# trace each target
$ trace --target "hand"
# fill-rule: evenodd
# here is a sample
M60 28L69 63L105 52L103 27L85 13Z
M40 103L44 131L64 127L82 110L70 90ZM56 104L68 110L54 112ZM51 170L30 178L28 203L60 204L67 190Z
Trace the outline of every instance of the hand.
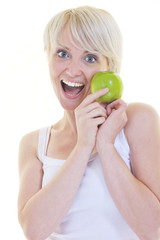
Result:
M82 102L75 110L75 115L77 130L77 138L78 136L77 143L83 146L88 146L92 152L95 145L96 137L99 124L100 125L104 123L107 117L106 110L100 103L96 101L97 98L107 93L108 89L102 89L100 90L87 96Z
M105 121L100 127L98 131L96 141L96 147L98 152L98 149L102 149L105 144L108 143L114 144L115 139L118 134L121 130L126 124L127 122L127 118L126 111L127 105L123 100L119 99L107 105L106 109L107 117Z

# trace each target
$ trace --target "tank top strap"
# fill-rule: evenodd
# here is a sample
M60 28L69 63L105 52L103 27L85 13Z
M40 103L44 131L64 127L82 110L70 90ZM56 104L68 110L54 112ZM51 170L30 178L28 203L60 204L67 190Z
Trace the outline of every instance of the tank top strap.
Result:
M128 143L127 139L124 132L124 127L117 136L115 140L115 141L114 145L117 151L123 159L125 163L126 163L129 168L131 168L130 161L130 147Z
M43 127L45 128L41 128L39 131L39 135L38 150L38 156L39 160L43 163L44 157L46 154L48 142L50 134L50 128L52 127Z

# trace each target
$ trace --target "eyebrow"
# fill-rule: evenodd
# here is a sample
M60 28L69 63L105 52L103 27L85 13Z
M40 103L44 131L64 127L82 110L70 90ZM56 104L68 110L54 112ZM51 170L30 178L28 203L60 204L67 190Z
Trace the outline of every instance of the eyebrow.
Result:
M72 50L63 44L59 42L57 42L57 47L60 47L67 50L67 51L71 51ZM86 53L91 54L98 54L98 51L94 50L90 51L86 50L85 49L84 54L88 54Z
M70 48L69 48L61 43L57 42L57 47L60 47L65 49L69 51L70 51Z

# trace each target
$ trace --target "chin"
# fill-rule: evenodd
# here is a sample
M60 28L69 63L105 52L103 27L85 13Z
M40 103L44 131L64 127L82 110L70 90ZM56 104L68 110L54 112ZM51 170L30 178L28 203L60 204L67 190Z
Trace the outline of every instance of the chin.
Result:
M78 107L81 102L77 103L73 102L72 103L68 102L61 102L61 105L63 109L69 111L73 111Z
M81 103L86 97L88 94L84 93L83 94L79 96L76 98L69 98L65 96L65 98L63 95L59 96L59 101L63 109L70 111L74 111Z

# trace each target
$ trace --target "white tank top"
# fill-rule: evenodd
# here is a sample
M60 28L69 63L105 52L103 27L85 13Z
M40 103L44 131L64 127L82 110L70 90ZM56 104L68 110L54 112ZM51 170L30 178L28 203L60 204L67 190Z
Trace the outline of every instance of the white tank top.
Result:
M102 170L101 162L97 153L93 153L90 158L76 196L68 213L62 222L59 228L56 232L52 233L46 240L117 240L137 240L139 239L135 233L131 229L125 221L114 203L106 185ZM47 126L47 128L40 129L39 136L39 140L38 153L39 159L43 164L43 168L44 174L43 176L42 187L46 185L56 174L62 166L66 160L56 159L46 156L46 152L51 128ZM130 149L124 134L123 128L116 138L114 144L116 149L130 170L131 170L130 163Z

